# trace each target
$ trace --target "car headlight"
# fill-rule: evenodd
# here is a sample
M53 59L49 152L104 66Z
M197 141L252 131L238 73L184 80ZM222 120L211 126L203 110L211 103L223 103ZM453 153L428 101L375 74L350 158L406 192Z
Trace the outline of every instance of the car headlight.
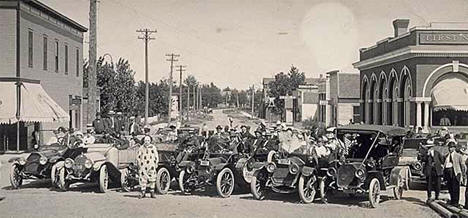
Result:
M45 165L46 164L48 160L47 157L42 156L41 158L40 156L39 162L41 165Z
M38 144L34 144L33 148L36 149L40 148L39 147L39 145Z
M189 174L191 174L194 170L192 166L189 166L186 168L186 172Z
M64 164L66 168L72 168L73 164L74 161L72 159L68 158L65 160L65 164Z
M26 163L26 162L25 158L21 157L21 159L20 157L18 161L20 165L25 165Z
M421 170L422 168L422 164L420 162L416 162L412 164L413 168L417 171Z
M273 173L276 168L276 164L274 163L268 163L266 167L266 169L268 172Z
M88 169L92 167L93 165L93 161L89 159L87 159L84 164L85 168L89 168Z
M355 176L360 179L363 180L365 176L365 171L362 169L360 168L355 171Z
M289 165L289 172L292 174L297 174L299 170L299 166L297 164L293 163Z
M330 167L329 169L328 167L327 174L327 175L331 177L335 177L336 175L336 169L334 167Z

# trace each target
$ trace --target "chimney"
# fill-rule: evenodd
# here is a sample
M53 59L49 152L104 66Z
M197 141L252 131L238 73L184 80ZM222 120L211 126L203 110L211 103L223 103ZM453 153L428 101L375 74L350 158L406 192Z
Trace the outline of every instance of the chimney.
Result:
M393 21L394 33L394 37L397 37L408 32L409 19L397 19Z

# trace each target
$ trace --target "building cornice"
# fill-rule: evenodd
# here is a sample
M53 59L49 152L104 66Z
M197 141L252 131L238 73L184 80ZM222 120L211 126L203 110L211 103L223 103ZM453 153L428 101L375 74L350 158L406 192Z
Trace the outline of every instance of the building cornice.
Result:
M354 67L360 70L364 70L401 61L417 57L468 57L468 50L429 50L422 49L417 46L411 46L400 49L381 55L368 59L354 63L353 64Z

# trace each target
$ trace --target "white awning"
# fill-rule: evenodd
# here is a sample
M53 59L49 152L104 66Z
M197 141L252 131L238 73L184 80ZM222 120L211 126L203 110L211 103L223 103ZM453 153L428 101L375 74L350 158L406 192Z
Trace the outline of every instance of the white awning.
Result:
M32 83L22 82L21 85L20 97L21 101L19 113L19 120L16 115L18 99L17 92L17 86L15 81L7 81L3 82L0 82L0 105L0 124L13 123L18 121L27 122L69 122L69 116L45 91L39 83Z
M468 83L462 79L456 78L447 78L438 83L432 90L432 96L433 102L432 100L433 107L435 111L444 110L468 111Z

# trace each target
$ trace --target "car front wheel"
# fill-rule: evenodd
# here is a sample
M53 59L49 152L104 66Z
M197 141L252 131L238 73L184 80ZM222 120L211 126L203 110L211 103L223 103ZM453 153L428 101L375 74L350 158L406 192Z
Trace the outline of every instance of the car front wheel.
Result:
M265 170L258 170L260 171L255 171L251 179L250 188L251 188L251 192L255 199L260 200L261 200L265 199L266 193L266 186L265 188L266 182L266 175L267 177Z
M12 188L17 189L21 187L23 179L21 175L21 171L18 165L19 164L12 164L10 170L10 181Z
M315 176L316 175L309 176L307 177L303 175L301 175L299 179L298 189L300 198L301 198L302 202L307 204L312 203L315 198L317 187L317 180Z
M103 164L100 169L99 176L99 190L101 193L105 193L106 192L108 188L109 178L107 167L105 164Z
M161 194L167 194L168 191L170 187L171 181L171 176L167 168L163 167L159 169L157 173L156 183L156 187L157 191Z
M225 168L217 175L217 179L216 186L218 194L222 197L225 198L229 197L232 193L234 189L234 175L231 169L227 168Z
M70 184L66 179L66 169L63 167L58 170L58 177L59 177L58 181L58 185L59 189L63 191L67 191L69 188Z
M380 202L380 183L378 179L377 178L373 178L370 183L369 188L368 199L369 197L370 205L373 208L379 207L378 206Z
M123 169L121 173L121 185L122 191L126 192L130 192L131 190L129 182L129 170L127 169Z

